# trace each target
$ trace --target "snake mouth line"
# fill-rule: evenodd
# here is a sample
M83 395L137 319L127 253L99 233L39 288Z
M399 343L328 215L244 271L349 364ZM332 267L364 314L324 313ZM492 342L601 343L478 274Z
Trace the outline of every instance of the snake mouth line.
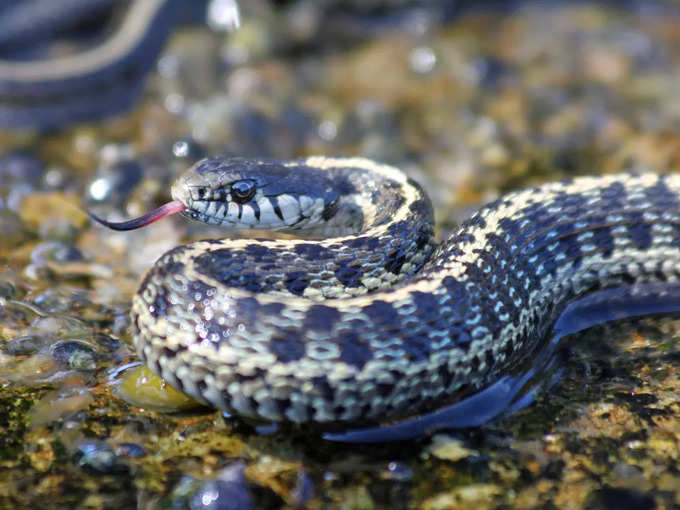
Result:
M185 210L186 206L180 201L174 200L163 205L138 217L126 221L118 222L111 222L97 216L89 211L85 211L91 219L108 228L119 231L123 231L132 230L143 227L159 220L165 217Z

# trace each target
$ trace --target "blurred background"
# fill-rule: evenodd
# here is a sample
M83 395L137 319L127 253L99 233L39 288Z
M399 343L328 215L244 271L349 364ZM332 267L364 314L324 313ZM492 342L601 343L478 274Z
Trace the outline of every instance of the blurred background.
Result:
M439 235L443 236L481 204L512 189L575 175L635 171L676 172L680 155L680 3L673 1L512 1L360 0L232 1L0 0L0 507L167 508L263 508L669 508L680 505L677 355L674 351L680 323L671 318L635 321L597 328L572 339L577 348L558 387L524 411L482 428L396 446L353 447L333 445L292 434L273 434L207 410L186 410L187 403L141 372L129 373L137 358L129 344L129 304L141 276L162 253L184 241L225 233L175 217L136 232L114 233L89 224L82 206L115 221L137 215L168 200L171 180L201 157L212 155L299 157L314 154L360 155L397 165L424 186L434 202Z

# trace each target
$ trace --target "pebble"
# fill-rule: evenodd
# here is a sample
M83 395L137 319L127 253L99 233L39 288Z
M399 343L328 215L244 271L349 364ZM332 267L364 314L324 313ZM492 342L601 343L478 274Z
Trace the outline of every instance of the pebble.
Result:
M17 212L21 201L22 197L41 188L41 181L44 171L44 164L36 158L27 152L20 150L12 150L0 157L0 208L5 207Z
M387 480L391 480L401 482L405 482L411 480L413 477L413 471L409 466L403 463L395 461L390 461L380 473L380 477Z
M94 399L92 392L84 388L76 386L54 391L48 392L40 399L36 401L28 414L28 419L32 428L39 428L60 420L65 420L74 416L86 409L93 403ZM30 384L31 380L23 380L22 384ZM43 370L43 375L49 375L49 372ZM71 384L75 381L71 376L69 379ZM57 382L52 377L51 382Z
M4 353L14 356L24 356L34 354L40 350L49 340L44 337L33 335L23 336L11 340L4 345L3 350Z
M85 290L56 286L47 289L35 295L32 302L41 309L45 314L63 314L67 312L84 309L93 305Z
M634 489L607 487L603 488L592 492L588 499L587 509L596 510L606 510L610 509L623 510L652 510L658 507L651 495Z
M99 355L91 344L81 340L67 340L54 343L50 348L50 353L54 360L64 366L74 370L93 370L97 368Z
M29 331L33 334L48 335L52 335L56 338L80 338L90 336L92 332L91 327L84 322L77 318L64 315L57 316L39 317L32 322Z
M189 508L192 510L248 510L252 508L251 496L246 484L244 473L245 464L241 462L235 462L222 470L218 476L218 479L208 481L201 485L197 491L193 494L189 500Z
M120 461L113 449L108 445L104 443L95 441L90 441L79 444L76 455L78 465L89 471L100 474L113 474L123 472L127 470L127 466Z
M115 163L109 166L104 166L97 171L93 178L87 186L87 198L92 202L103 203L114 206L123 204L128 197L136 188L140 184L143 174L142 168L138 162L134 160L123 160Z
M115 452L117 456L121 457L138 458L144 457L147 453L143 446L135 443L126 443L119 443L115 448Z
M137 365L121 371L111 381L114 393L131 405L142 408L163 412L175 412L200 407L199 403L186 395L174 389L145 366Z
M61 263L75 262L84 260L83 254L72 244L62 241L45 241L35 246L31 253L31 261L38 264L50 262Z
M467 448L461 440L443 434L439 434L432 437L432 442L427 451L432 455L437 458L454 462L479 454L477 451Z
M22 221L18 215L9 209L0 209L0 250L7 250L12 249L28 240L30 237L24 226Z
M16 295L16 289L15 285L11 282L7 280L0 278L0 297L5 299L12 298Z
M315 490L314 489L314 481L307 471L302 470L298 472L296 479L296 483L291 495L293 500L293 505L298 508L303 507L314 497Z

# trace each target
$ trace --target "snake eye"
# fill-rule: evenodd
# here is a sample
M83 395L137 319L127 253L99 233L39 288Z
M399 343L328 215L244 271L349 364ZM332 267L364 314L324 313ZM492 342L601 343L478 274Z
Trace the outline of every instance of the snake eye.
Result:
M256 190L256 183L252 180L245 180L237 181L231 185L231 194L234 200L239 203L244 203L251 199L254 195Z

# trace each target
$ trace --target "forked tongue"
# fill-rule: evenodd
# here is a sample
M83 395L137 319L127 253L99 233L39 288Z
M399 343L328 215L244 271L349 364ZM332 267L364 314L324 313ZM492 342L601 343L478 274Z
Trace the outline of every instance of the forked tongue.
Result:
M124 231L140 228L159 220L167 216L183 211L187 207L181 202L177 200L167 203L138 217L127 221L117 222L110 222L99 217L88 211L87 212L88 216L93 220L113 230Z

